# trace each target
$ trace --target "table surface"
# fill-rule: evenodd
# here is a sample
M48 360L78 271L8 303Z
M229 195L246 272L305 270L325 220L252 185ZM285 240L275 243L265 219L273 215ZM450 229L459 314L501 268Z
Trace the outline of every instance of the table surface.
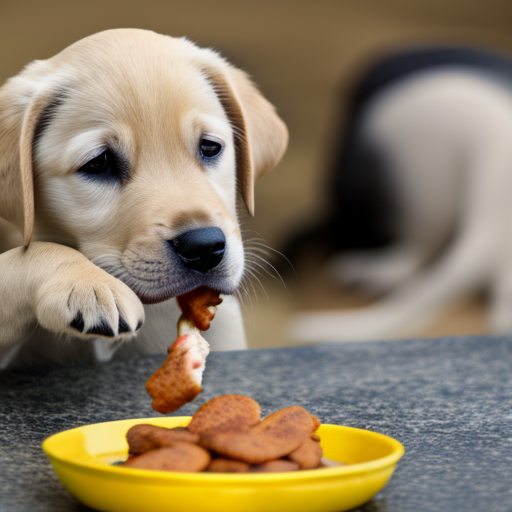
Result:
M372 500L357 510L363 512L421 512L425 511L468 512L512 512L512 342L511 338L460 337L433 339L349 343L290 348L217 353L210 354L204 377L204 391L195 401L180 410L179 415L191 415L198 406L215 396L232 392L250 395L260 403L264 414L292 404L302 405L324 422L373 430L395 437L405 445L405 454L387 486ZM161 363L162 357L147 357L89 367L83 366L40 368L0 373L0 511L5 512L69 511L82 512L90 510L76 501L60 484L40 447L42 441L49 435L79 425L122 419L155 416L144 388L147 378Z

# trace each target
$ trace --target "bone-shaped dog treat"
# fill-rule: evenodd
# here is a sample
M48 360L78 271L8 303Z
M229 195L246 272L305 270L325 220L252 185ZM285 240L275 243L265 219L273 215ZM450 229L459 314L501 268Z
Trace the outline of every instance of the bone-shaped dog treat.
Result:
M181 430L164 428L148 424L139 424L130 428L127 433L126 437L129 448L129 454L142 454L159 448L171 446L179 442L187 442L195 444L199 441L199 435L185 429Z
M260 464L286 456L298 449L304 439L308 439L314 431L317 424L313 417L303 408L299 406L293 406L273 413L266 418L259 424L246 432L225 432L212 429L200 434L200 445L228 458L235 459L251 464Z
M210 453L202 448L194 444L186 442L181 442L169 447L160 448L143 454L126 461L122 466L138 469L146 469L166 471L197 472L204 470L209 464L211 460Z
M233 394L228 394L213 398L199 408L196 412L187 428L191 432L199 434L208 430L213 429L225 431L246 431L260 422L261 409L258 403L248 396Z
M151 376L146 385L147 392L153 398L152 407L158 412L165 414L175 411L185 404L193 400L201 391L202 376L209 351L209 345L201 335L199 330L207 330L216 312L216 306L222 302L217 291L205 287L201 287L177 298L183 313L178 322L178 339L168 350L167 358L161 367Z

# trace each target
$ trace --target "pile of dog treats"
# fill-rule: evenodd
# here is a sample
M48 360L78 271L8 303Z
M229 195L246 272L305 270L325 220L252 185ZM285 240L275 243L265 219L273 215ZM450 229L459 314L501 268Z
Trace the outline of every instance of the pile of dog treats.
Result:
M247 396L229 394L214 398L199 408L187 427L178 427L169 429L148 424L139 424L129 429L126 435L129 448L129 459L122 465L131 468L159 470L167 471L240 473L251 472L281 472L320 467L323 454L319 437L314 433L320 427L320 420L298 405L279 410L261 420L261 410L257 402Z

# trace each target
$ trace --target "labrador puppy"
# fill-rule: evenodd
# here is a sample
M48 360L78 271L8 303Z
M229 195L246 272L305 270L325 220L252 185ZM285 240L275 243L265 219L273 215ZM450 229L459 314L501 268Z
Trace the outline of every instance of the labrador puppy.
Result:
M330 261L330 276L347 285L357 285L378 294L380 298L371 306L351 311L302 312L290 324L291 338L302 341L329 341L379 339L407 335L411 330L423 328L454 302L481 289L488 290L490 298L489 330L494 333L512 333L512 144L512 60L505 56L473 48L455 47L437 47L400 52L377 62L362 79L355 90L334 188L338 194L334 217L317 231L335 233L341 238L358 223L377 241L390 243L372 250L345 251ZM363 247L364 235L351 237Z
M174 339L179 312L172 298L204 284L227 294L209 338L215 349L245 348L245 339L238 302L234 295L244 275L244 250L237 215L238 191L252 215L254 211L254 182L279 162L287 145L287 129L270 103L263 98L244 72L234 68L214 51L199 48L185 38L173 38L143 30L122 29L102 32L80 40L49 60L35 61L0 88L0 204L2 253L0 257L0 354L2 367L45 361L104 361L115 356L164 351Z

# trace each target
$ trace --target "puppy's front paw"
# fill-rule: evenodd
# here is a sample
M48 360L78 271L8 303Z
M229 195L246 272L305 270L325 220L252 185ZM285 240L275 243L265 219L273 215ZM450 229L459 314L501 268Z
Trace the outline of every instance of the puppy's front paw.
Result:
M140 328L144 321L144 311L142 303L131 289L119 280L90 263L84 268L74 268L72 272L65 272L63 276L56 276L54 280L43 284L38 291L36 301L36 313L39 323L48 330L59 333L64 333L80 337L87 337L126 338L134 335Z

